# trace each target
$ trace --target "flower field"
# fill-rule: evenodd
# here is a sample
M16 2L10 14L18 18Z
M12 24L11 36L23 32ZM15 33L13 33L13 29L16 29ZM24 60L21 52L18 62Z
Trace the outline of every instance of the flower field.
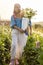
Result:
M21 65L43 65L43 37L41 36L39 35L41 34L33 33L32 35L28 37L26 45L24 48L24 52L23 52L22 56L19 61ZM11 41L11 30L9 26L2 26L1 24L0 29L0 65L8 65L10 61L10 55ZM36 48L36 41L39 41L40 43L40 47L38 48Z

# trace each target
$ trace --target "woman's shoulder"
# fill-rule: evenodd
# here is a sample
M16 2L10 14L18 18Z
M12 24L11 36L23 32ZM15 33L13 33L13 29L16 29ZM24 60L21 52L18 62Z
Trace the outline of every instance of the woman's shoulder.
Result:
M12 14L11 19L13 19L13 15Z
M13 18L17 20L19 20L23 18L18 18L12 15L11 18L12 19Z
M17 20L16 19L13 14L11 17L11 21L13 18L13 20Z

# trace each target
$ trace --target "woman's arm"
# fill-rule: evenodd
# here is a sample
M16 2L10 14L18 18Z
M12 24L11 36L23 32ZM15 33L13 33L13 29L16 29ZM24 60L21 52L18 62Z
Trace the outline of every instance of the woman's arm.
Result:
M19 28L20 27L14 26L14 29L16 29L22 33L24 33L24 30Z
M11 18L11 23L10 24L11 28L12 28L16 29L22 33L24 33L24 30L23 30L16 26L16 20L15 22L13 15Z

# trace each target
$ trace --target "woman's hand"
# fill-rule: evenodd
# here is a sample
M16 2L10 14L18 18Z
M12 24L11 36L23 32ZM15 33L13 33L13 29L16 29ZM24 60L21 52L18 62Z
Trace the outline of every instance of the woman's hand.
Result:
M14 26L14 29L16 29L22 33L26 32L22 29L16 26Z
M25 33L25 31L21 29L18 30L22 33Z

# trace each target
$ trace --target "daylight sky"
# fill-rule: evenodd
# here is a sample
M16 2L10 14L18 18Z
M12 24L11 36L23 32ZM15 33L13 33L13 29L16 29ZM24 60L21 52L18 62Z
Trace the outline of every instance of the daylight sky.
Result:
M32 9L37 10L37 15L31 19L33 20L31 21L43 21L43 0L0 0L0 19L6 19L10 20L10 18L13 12L13 8L15 3L20 3L21 7L24 8L28 8L26 7L30 8L34 8Z

